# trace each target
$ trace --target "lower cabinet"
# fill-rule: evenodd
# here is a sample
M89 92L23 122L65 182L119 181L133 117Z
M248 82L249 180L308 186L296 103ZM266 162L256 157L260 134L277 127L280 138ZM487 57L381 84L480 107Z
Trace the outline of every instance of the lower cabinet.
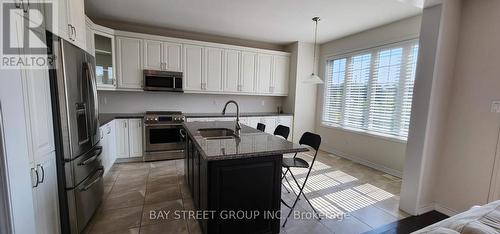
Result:
M57 173L56 175L56 159L55 150L47 155L42 157L32 168L32 184L33 200L35 208L35 217L38 233L39 234L51 234L60 233L59 207Z
M143 132L142 119L117 119L113 121L115 125L116 153L116 158L124 158L143 157Z
M116 146L114 122L113 121L111 122L106 124L100 127L101 135L101 139L99 143L99 145L103 148L102 151L101 156L102 162L104 169L104 175L106 175L107 174L114 163L116 159Z
M280 218L263 218L264 212L278 212L280 208L281 187L280 187L282 155L271 155L264 157L211 161L207 161L196 148L191 137L188 136L186 144L184 168L187 185L191 193L195 210L214 212L214 216L207 219L203 219L199 221L203 233L279 233ZM223 219L224 215L228 212L242 212L248 213L258 211L260 215L251 219Z

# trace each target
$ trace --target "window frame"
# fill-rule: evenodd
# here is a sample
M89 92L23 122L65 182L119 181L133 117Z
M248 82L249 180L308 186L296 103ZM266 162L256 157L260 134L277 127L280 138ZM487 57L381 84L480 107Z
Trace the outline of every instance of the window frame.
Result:
M373 76L375 59L378 59L379 51L396 48L400 46L403 47L403 56L404 58L405 51L408 46L419 45L419 38L413 38L405 40L371 47L358 50L352 50L348 52L343 52L338 54L328 55L324 57L323 62L324 67L323 72L325 82L323 86L323 93L321 109L321 115L319 116L320 126L322 127L335 129L362 135L400 143L407 143L407 137L379 132L366 129L352 127L337 123L331 123L324 121L324 117L326 108L325 107L327 98L328 78L329 80L328 74L329 62L341 59L346 59L346 73L344 82L344 86L347 86L347 77L348 67L353 57L366 54L371 54L370 76L368 82L367 100L368 106L367 112L369 112L372 87L374 78ZM341 112L340 123L343 123L344 114L345 108L346 88L344 87ZM398 86L400 87L398 89L404 88L405 80L407 78L402 79L401 74ZM397 101L398 105L395 109L401 109L403 100L402 98L398 98ZM369 126L369 114L363 124L363 125ZM408 64L402 62L401 67L407 66ZM401 120L398 120L398 125L401 125ZM418 67L418 57L417 59L417 69Z

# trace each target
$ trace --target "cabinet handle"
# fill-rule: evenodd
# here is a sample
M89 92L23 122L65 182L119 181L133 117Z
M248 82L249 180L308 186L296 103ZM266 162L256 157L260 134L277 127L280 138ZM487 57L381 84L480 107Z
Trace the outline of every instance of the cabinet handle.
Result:
M38 170L38 166L41 170L41 175L42 173L41 177L41 180L38 182L41 184L44 182L45 174L43 166L44 165L38 164L37 167Z
M72 40L72 36L73 32L71 24L68 24L68 36L70 40Z
M21 8L21 3L20 2L16 0L14 3L16 8L18 9Z
M35 188L38 187L39 183L39 176L38 172L35 168L31 168L31 172L32 178L34 174L36 177L36 184L31 186L33 187L31 188ZM33 183L33 178L32 181Z
M127 122L124 122L124 128L127 128Z
M73 26L72 25L74 32L74 39L73 40L75 41L77 37L77 31L75 27Z

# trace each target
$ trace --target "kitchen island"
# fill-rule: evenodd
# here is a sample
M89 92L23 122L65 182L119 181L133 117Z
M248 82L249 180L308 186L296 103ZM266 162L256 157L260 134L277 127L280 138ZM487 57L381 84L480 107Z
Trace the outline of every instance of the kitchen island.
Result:
M235 127L235 121L217 121L213 122L193 122L183 123L186 131L185 165L185 177L192 196L195 209L203 213L205 218L199 220L203 233L279 233L280 225L279 217L281 193L281 165L283 154L308 151L308 149L283 139L257 130L242 124L241 132L239 137L230 134Z

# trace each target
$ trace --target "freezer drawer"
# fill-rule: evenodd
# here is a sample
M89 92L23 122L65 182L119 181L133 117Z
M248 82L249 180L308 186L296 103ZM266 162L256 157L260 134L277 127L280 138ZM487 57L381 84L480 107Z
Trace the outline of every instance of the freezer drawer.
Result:
M97 170L77 187L73 189L67 191L71 226L71 233L81 233L99 206L103 197L104 189L102 178L103 178L104 168L101 167Z

